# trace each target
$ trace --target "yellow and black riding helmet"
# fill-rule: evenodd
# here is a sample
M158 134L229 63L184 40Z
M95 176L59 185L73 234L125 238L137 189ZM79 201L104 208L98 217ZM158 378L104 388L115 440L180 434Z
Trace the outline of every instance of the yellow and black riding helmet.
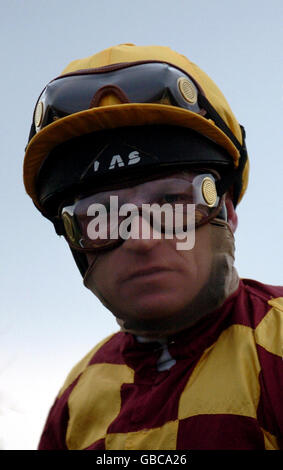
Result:
M173 167L211 168L217 170L221 177L217 184L217 191L220 196L230 189L235 207L247 189L249 169L244 129L237 121L222 93L214 83L200 68L183 56L167 47L153 46L136 46L132 44L122 44L102 51L90 57L74 61L66 67L61 75L50 82L41 93L35 107L32 124L24 161L24 183L27 192L43 215L53 222L58 234L63 234L57 211L62 203L87 187L100 190L126 178L141 180L145 175L171 171ZM83 254L72 252L82 274L87 266Z

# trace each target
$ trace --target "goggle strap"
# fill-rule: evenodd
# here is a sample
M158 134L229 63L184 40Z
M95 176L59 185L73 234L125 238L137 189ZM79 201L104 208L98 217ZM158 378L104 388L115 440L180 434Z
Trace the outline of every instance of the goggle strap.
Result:
M242 136L242 145L231 131L224 121L217 112L211 105L204 95L199 94L198 100L200 106L206 109L211 117L214 121L217 126L225 133L234 144L239 151L240 155L239 163L237 169L230 173L225 177L221 178L216 184L217 190L218 195L222 196L236 181L238 186L234 188L234 192L233 196L235 206L236 205L242 188L242 172L246 164L247 160L247 152L245 140L245 131L244 126L240 125Z
M235 207L239 199L242 188L242 174L248 159L248 155L245 140L245 130L244 128L241 124L240 126L242 134L242 138L243 144L240 153L240 157L239 164L234 175L234 182L236 183L234 187L234 191L233 198Z
M33 117L32 124L30 130L30 131L27 144L26 143L25 152L27 148L30 141L36 134L36 130L34 122L34 118Z
M222 176L220 180L216 181L216 187L217 193L220 197L234 184L233 193L233 202L236 207L241 192L242 186L242 173L244 168L247 161L247 153L245 145L240 151L241 157L237 168L230 171L226 176Z
M202 94L199 94L198 99L199 105L205 109L213 120L218 128L220 128L229 138L233 143L238 150L241 151L242 147L242 146L225 122L209 102L206 97Z
M95 68L83 69L78 70L57 76L48 83L51 83L56 80L70 76L90 75L95 74L102 74L107 72L111 72L139 65L150 64L166 64L182 72L190 78L195 84L195 85L201 89L200 85L196 81L189 73L180 67L176 65L172 65L172 63L166 61L153 59L151 60L145 60L112 64Z
M54 218L50 218L54 226L55 230L57 234L57 235L62 236L60 235L65 235L65 231L64 224L61 218L57 217L52 217Z

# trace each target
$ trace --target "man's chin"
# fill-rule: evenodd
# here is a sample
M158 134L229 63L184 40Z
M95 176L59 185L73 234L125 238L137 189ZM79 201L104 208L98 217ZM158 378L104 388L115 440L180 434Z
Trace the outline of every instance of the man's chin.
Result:
M187 295L186 301L176 295L176 291L171 293L167 291L163 292L159 292L147 294L135 299L131 303L128 298L128 303L126 311L128 316L135 318L144 320L165 319L175 316L178 312L183 311L186 305L190 304L193 298L193 294L191 300Z
M131 283L131 288L124 291L120 288L120 293L126 301L118 308L123 316L130 316L139 319L162 319L168 318L183 310L189 305L202 289L198 282L187 282L185 286L180 275L180 279L176 276L171 276L166 273L164 276L154 277L151 282L140 279Z
M191 302L188 298L186 303L176 299L176 295L169 295L165 293L152 295L135 302L127 305L127 310L123 309L123 312L113 312L117 319L119 325L126 331L136 334L155 337L173 334L185 328L195 320L190 317L190 312L189 305Z

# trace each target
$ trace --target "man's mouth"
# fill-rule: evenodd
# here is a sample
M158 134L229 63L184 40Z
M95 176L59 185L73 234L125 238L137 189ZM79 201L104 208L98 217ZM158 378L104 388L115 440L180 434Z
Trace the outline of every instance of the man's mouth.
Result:
M155 267L151 267L138 269L132 272L126 276L123 280L123 281L127 281L142 278L154 277L166 274L172 270L166 267L158 266L153 266Z

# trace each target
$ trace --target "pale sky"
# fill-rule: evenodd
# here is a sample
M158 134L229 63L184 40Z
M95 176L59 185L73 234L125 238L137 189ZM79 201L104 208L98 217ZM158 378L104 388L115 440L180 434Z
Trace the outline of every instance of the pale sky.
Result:
M1 52L1 152L2 156L1 185L1 255L0 380L0 449L36 449L42 428L49 409L69 370L100 340L117 329L114 318L83 285L81 276L63 239L58 238L51 224L40 215L25 192L22 181L22 163L35 103L42 89L53 78L72 60L90 55L112 45L125 43L166 45L185 55L207 72L224 93L240 123L246 127L248 150L251 162L250 183L247 193L238 209L239 224L236 236L236 266L241 277L253 278L265 283L282 285L283 198L282 113L283 96L282 83L282 1L239 0L235 2L224 0L174 0L109 0L105 2L98 0L2 0L0 20Z

